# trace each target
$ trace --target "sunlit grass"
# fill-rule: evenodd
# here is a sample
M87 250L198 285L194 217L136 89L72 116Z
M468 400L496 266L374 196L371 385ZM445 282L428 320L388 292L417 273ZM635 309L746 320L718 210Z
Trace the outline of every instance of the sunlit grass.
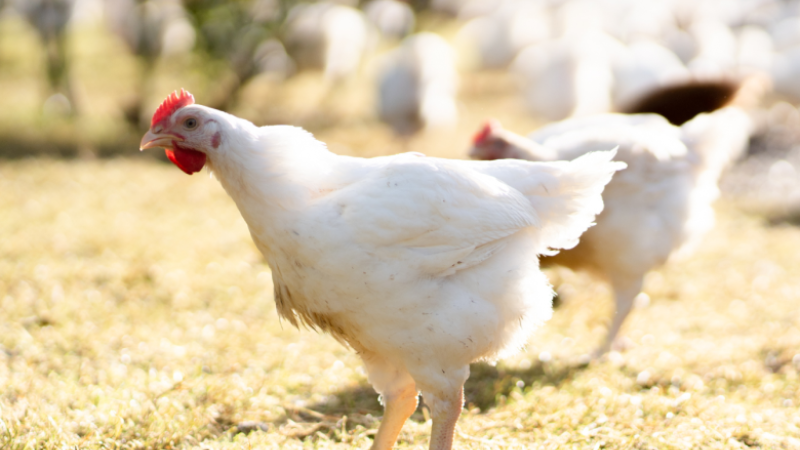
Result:
M216 181L204 176L188 177L173 167L148 161L65 162L46 160L3 162L0 173L0 448L187 448L201 445L207 448L367 448L382 411L360 372L358 357L329 338L279 324L271 297L271 275L251 242L242 219ZM778 448L800 448L798 370L800 363L800 282L795 275L800 230L793 227L770 227L723 201L719 225L692 259L652 274L645 283L651 305L635 310L626 329L632 349L581 369L573 361L600 342L611 307L607 288L583 276L558 270L564 302L552 321L531 340L526 352L495 367L475 366L468 387L468 405L459 425L458 448L566 448L737 448L745 445ZM403 431L400 447L423 447L430 429L419 412ZM245 435L231 432L242 422L258 422L268 430Z
M0 449L324 448L329 449L368 448L383 411L361 371L358 357L327 337L281 325L273 308L271 274L252 243L242 219L217 182L202 175L188 177L173 166L158 163L135 152L136 136L121 123L120 103L137 81L137 64L113 38L98 41L99 29L73 30L74 74L83 109L76 126L43 120L40 105L46 96L36 36L17 19L4 18L0 32L0 134L40 145L76 145L76 130L85 145L103 145L130 158L102 161L0 160ZM733 198L719 203L719 223L693 258L652 273L645 282L650 305L636 309L625 326L631 349L585 367L575 363L601 341L612 308L608 287L583 275L553 268L563 303L550 322L531 339L526 351L495 366L476 365L467 386L467 404L459 425L456 448L693 449L800 448L800 280L796 276L800 252L800 228L772 225L742 212ZM371 61L359 78L335 87L322 86L319 74L302 74L283 84L259 77L245 89L233 112L259 123L289 123L308 127L335 152L371 156L414 150L445 157L464 157L471 136L486 117L498 117L512 130L525 132L538 124L525 113L509 76L501 73L465 74L460 90L461 120L457 129L399 140L374 118ZM214 79L192 59L160 64L154 90L188 87L201 100L213 94ZM423 413L417 411L401 433L399 448L425 448L430 428ZM452 25L430 19L422 24L453 34ZM265 431L235 433L242 423Z

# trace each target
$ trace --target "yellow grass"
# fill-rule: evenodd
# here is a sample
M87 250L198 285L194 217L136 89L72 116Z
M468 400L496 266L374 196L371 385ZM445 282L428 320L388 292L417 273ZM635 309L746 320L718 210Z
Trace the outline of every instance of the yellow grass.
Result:
M368 448L383 411L360 370L357 356L326 337L280 324L273 307L270 269L262 262L235 207L216 182L201 174L189 178L176 168L135 154L135 146L118 148L130 158L97 161L28 159L0 162L0 449L131 449ZM474 365L455 447L474 449L673 449L800 448L800 279L796 276L800 250L800 228L770 225L741 211L733 198L719 203L719 223L691 260L666 267L648 277L645 288L651 303L633 312L625 330L631 349L584 367L576 362L601 341L611 310L608 288L582 275L556 269L551 272L564 302L547 325L533 336L525 352L496 366ZM368 67L363 78L329 91L321 90L319 74L302 75L283 85L257 78L246 90L236 112L260 123L290 123L308 126L336 152L370 156L409 150L450 157L463 157L471 134L486 116L497 116L516 131L533 129L507 76L500 73L466 75L461 91L462 121L457 130L399 141L373 118ZM75 31L78 86L100 86L81 90L87 108L77 127L99 140L124 130L115 98L123 95L118 86L134 86L134 61L119 54L120 43L110 39L92 48L91 32ZM25 58L18 45L35 46L35 38L16 21L4 19L0 50L6 68L0 75L2 97L21 105L18 112L0 111L0 132L26 126L26 134L53 132L51 124L34 122L44 88L29 79L41 64ZM183 74L164 66L155 90L189 87L200 99L213 83L194 70ZM421 410L405 425L398 447L425 448L430 428ZM94 72L99 56L117 58L115 74ZM266 431L235 433L242 422Z
M0 178L0 448L292 448L367 448L382 411L360 371L358 358L328 337L280 325L274 311L269 270L261 261L237 212L216 181L204 176L188 177L173 167L150 161L124 159L96 162L29 160L1 164ZM468 407L460 422L459 448L730 448L759 445L763 448L800 448L798 373L800 345L800 283L795 275L800 229L768 226L723 201L719 226L689 262L669 266L647 278L650 306L634 311L626 329L633 348L606 361L581 368L573 361L599 343L610 308L608 289L583 276L559 270L565 302L522 354L497 366L476 365L467 387ZM403 431L400 448L421 448L430 430L419 412ZM235 435L229 431L243 421L263 422L269 431Z

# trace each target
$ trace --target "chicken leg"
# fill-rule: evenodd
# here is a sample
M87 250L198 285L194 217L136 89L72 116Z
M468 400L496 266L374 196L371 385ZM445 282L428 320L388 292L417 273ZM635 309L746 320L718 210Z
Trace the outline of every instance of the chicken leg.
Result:
M384 407L384 416L370 450L388 450L392 449L405 422L416 409L418 394L415 381L405 368L373 352L362 350L362 358L371 384L381 394Z
M370 450L389 450L393 447L402 428L405 422L417 408L418 400L418 394L413 382L404 386L399 390L388 394L384 394L385 410L384 416Z
M641 291L643 283L643 275L623 278L621 277L610 280L615 294L615 313L604 344L594 353L597 357L601 356L610 350L619 332L624 321L630 312L632 308L635 298Z
M456 423L461 413L463 406L463 385L454 395L435 398L432 405L432 428L429 450L451 450L452 446Z

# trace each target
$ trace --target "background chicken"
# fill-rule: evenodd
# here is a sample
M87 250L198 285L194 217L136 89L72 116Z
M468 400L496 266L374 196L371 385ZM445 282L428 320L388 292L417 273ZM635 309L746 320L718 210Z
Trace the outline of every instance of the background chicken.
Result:
M552 292L538 265L537 255L572 246L602 208L601 191L621 163L610 162L614 152L589 153L572 162L534 163L517 161L475 162L428 158L416 153L370 159L334 155L303 129L285 126L260 127L225 113L194 104L192 95L182 91L167 98L154 115L151 128L142 140L141 148L166 147L168 158L189 175L208 165L238 207L250 229L252 237L272 269L278 313L291 323L325 331L360 353L371 383L383 397L387 409L372 448L391 449L404 422L417 407L417 392L421 390L433 414L431 449L451 449L454 427L463 405L463 387L472 361L498 358L521 347L534 326L549 318Z
M388 54L383 62L378 85L378 115L399 135L411 135L423 128L432 128L451 127L456 124L458 113L455 96L457 91L458 75L455 65L455 55L449 44L441 37L433 33L418 33L405 39L399 47Z
M387 39L400 39L408 35L413 31L415 24L415 18L413 9L406 3L396 0L372 0L364 5L363 9L367 19L380 31L381 36Z
M548 258L551 262L575 269L585 269L607 280L613 286L616 311L606 340L596 353L601 354L609 350L642 287L645 274L664 263L681 249L687 251L713 226L714 212L711 205L718 195L717 182L722 170L746 148L751 127L750 118L737 107L728 107L709 114L703 114L679 127L673 126L661 116L654 114L608 114L564 121L544 127L525 138L503 129L498 122L490 122L476 136L470 154L472 158L484 160L515 158L537 161L568 159L612 145L619 145L618 158L628 164L628 169L613 177L603 194L606 209L597 217L597 224L585 233L576 247Z
M61 95L68 112L74 112L75 102L69 75L70 71L65 31L73 10L74 0L18 0L12 3L35 28L46 50L46 65L47 79L52 94ZM4 6L0 2L0 7ZM54 99L59 97L50 97Z
M299 69L318 69L324 72L325 79L332 82L341 81L353 75L358 69L365 53L369 50L373 37L363 12L347 6L327 2L301 3L290 9L287 19L284 41L287 50L296 63Z

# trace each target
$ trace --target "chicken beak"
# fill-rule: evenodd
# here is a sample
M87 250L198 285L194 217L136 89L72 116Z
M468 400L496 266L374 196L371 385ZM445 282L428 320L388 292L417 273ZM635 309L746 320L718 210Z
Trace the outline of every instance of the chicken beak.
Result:
M166 148L173 148L173 142L182 142L184 139L174 135L168 134L157 134L152 132L152 130L149 130L143 137L140 144L140 151L151 148L159 147Z

